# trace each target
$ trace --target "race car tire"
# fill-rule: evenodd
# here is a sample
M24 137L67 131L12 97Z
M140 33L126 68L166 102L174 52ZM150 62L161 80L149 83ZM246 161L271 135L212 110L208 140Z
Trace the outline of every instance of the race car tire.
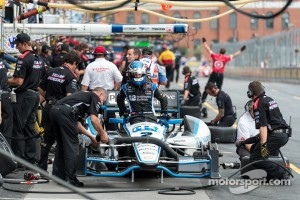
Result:
M249 164L249 160L250 160L249 156L244 156L243 158L242 156L241 163L241 168L242 168L248 164ZM255 169L255 167L251 165L249 165L249 166L243 169L241 169L241 175L242 175L247 172Z
M237 133L237 129L232 127L226 127L212 126L208 126L209 130L210 128L211 136L211 142L224 143L234 143L236 141Z
M181 106L180 109L180 118L184 118L185 115L189 115L200 119L201 117L201 110L199 106Z

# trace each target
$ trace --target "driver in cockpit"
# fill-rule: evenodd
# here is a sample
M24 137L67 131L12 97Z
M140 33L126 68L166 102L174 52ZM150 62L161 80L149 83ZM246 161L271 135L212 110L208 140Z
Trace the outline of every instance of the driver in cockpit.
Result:
M161 109L161 115L159 123L168 127L167 116L168 118L167 112L168 100L166 95L162 91L157 88L156 84L152 83L150 79L148 78L146 73L146 69L141 61L136 60L129 64L129 79L127 83L123 84L119 93L117 96L117 102L119 109L119 115L127 119L130 116L129 120L131 124L147 121L157 123L157 118L155 115L154 104L153 106L154 97L160 101ZM125 100L126 98L129 104L129 112L125 104Z

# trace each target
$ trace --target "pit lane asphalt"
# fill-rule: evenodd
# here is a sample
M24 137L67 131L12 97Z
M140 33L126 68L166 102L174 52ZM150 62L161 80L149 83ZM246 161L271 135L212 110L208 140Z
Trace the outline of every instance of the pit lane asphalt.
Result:
M286 121L289 121L289 117L292 116L293 135L288 144L281 149L284 156L287 157L294 166L293 171L294 177L291 181L292 185L288 186L259 186L254 190L244 194L239 195L233 194L228 190L230 186L226 185L222 186L215 186L201 190L195 190L197 194L191 195L163 195L159 194L155 191L139 192L107 193L89 194L96 199L110 199L114 200L123 199L143 199L147 200L154 199L188 199L199 199L203 200L207 199L234 200L247 199L251 200L264 199L297 199L300 194L299 185L299 173L300 161L299 154L300 130L299 103L299 85L284 84L280 83L263 82L267 94L276 100ZM131 183L130 177L116 178L108 178L92 177L78 177L85 183L86 187L82 190L87 191L95 190L100 191L107 191L115 189L163 188L183 186L186 187L196 187L207 184L210 179L187 179L165 178L164 183L160 183L160 180L155 177L137 177L134 183ZM244 105L248 100L246 95L247 87L250 81L240 80L236 80L224 78L223 90L231 96L233 103L237 108L237 113L239 117L244 111ZM76 194L67 194L63 195L57 194L33 194L29 193L25 194L10 192L0 189L0 199L25 199L29 200L38 199L84 199ZM24 189L34 191L46 191L63 192L67 190L53 182L46 184L38 184L30 186L20 185L9 185L18 189ZM234 144L218 144L220 150L225 155L220 158L220 163L238 161L238 157L235 152L235 148ZM208 118L202 121L210 121L216 115L215 110L216 109L215 98L207 97L207 103L214 109L208 109ZM220 168L220 173L223 179L229 176L238 170L236 169L225 169ZM199 78L202 92L208 78ZM178 84L172 83L170 88L175 89L182 89L182 84ZM8 175L22 177L23 173L18 174Z

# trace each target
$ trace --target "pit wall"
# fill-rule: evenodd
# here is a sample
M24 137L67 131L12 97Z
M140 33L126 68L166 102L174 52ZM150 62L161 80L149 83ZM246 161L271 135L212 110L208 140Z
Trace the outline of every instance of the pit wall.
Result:
M289 83L296 84L300 84L300 68L270 68L264 69L251 67L245 68L227 67L224 74L226 78L227 77L238 79L255 80L259 80L264 81Z

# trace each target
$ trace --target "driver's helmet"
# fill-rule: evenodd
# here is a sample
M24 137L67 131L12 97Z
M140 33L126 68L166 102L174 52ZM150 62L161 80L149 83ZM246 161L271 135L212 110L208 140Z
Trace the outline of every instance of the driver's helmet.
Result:
M143 85L146 81L146 69L142 62L136 60L129 64L129 74L130 82L137 86L139 86Z

